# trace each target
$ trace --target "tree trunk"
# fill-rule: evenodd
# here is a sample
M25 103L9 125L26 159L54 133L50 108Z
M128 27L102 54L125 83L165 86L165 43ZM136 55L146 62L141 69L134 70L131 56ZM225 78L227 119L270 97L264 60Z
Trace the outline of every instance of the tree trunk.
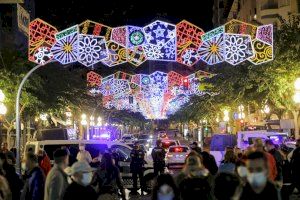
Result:
M298 139L299 137L299 127L298 122L299 110L296 110L292 111L294 121L295 131L295 138Z

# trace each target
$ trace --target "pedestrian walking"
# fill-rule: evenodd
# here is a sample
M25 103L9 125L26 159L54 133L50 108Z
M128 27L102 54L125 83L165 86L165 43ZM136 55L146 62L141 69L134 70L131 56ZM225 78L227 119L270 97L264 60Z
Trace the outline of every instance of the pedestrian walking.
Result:
M27 171L26 172L26 179L24 187L21 196L20 200L43 200L44 198L44 193L45 177L42 169L39 167L38 162L38 157L32 153L28 153L26 157L26 163L25 163Z
M191 150L196 152L200 154L201 156L202 151L203 150L199 147L197 142L195 140L194 142L190 144L190 148Z
M157 146L153 148L151 155L153 160L154 174L156 176L157 176L164 173L165 165L165 160L166 152L164 148L162 148L162 144L161 140L157 140L156 145Z
M71 175L72 181L72 183L67 187L64 195L63 200L97 200L97 196L96 192L90 184L91 184L92 179L93 175L93 171L95 171L95 169L91 168L89 164L85 161L77 161L71 167L69 175Z
M157 177L157 178L152 191L152 200L179 200L180 194L179 196L179 191L174 181L173 177L169 174L162 174Z
M78 162L79 161L87 161L85 162L90 163L92 162L92 158L90 154L86 149L85 151L85 145L82 143L80 143L79 146L79 151L76 158Z
M143 194L145 189L144 180L144 166L145 160L144 162L145 153L141 148L138 142L134 142L134 147L130 154L131 158L130 169L132 174L133 182L133 188L131 192L132 195L138 195L137 190L138 189L137 184L138 176L140 181L141 190L142 196Z
M12 198L11 193L7 180L5 179L6 178L0 175L0 200L11 200Z
M247 156L246 165L248 171L247 176L247 182L243 188L242 192L239 199L248 200L264 200L266 199L279 200L281 199L279 190L272 182L268 177L268 159L266 156L266 154L260 151L254 151L256 152L252 152Z
M42 169L46 177L51 169L51 164L50 159L45 151L41 149L40 151L39 149L38 155L38 159L39 165Z
M213 178L211 174L209 172L203 165L201 156L197 153L193 151L187 156L185 164L183 169L177 177L176 180L177 185L180 190L180 195L182 200L186 200L193 199L196 197L199 199L205 200L209 200L213 198L212 190Z
M54 153L53 155L54 159L54 165L53 167L48 174L45 185L45 193L44 200L62 200L67 187L68 187L68 175L63 171L68 167L69 161L69 152L65 149L57 149Z
M93 178L92 185L96 186L98 195L103 197L109 195L110 195L112 199L118 199L118 192L120 189L122 199L126 200L125 195L125 190L124 190L122 181L119 169L115 164L113 160L112 155L108 153L104 153L104 154L101 161L100 166L95 173Z
M214 181L214 190L213 192L216 199L217 200L227 200L238 199L235 197L239 196L241 189L240 181L237 175L230 173L224 173L222 172L217 175Z
M228 173L235 174L236 166L236 158L233 150L230 150L226 151L226 152L224 156L224 160L220 162L222 163L220 164L218 172L221 173Z

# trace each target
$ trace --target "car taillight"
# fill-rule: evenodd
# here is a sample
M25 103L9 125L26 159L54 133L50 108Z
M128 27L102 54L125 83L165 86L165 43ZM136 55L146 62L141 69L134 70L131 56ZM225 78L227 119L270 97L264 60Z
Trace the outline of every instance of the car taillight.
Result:
M173 155L171 154L167 154L168 159L169 158L173 157Z

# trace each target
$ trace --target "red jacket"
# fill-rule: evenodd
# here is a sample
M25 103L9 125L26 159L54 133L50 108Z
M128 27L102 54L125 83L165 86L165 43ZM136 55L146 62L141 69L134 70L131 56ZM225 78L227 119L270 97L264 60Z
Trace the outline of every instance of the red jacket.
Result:
M39 165L42 169L45 175L46 177L47 175L51 169L51 165L50 158L46 155L39 163Z
M270 153L266 152L265 153L265 154L267 158L268 162L269 174L269 179L273 181L274 181L277 176L278 171L277 173L277 171L276 162L274 158Z

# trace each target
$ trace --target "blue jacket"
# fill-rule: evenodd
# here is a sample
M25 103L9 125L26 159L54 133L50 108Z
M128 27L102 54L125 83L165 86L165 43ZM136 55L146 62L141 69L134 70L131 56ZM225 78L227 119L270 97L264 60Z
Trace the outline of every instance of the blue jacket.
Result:
M43 200L44 198L44 193L45 177L43 172L41 168L39 167L35 167L30 171L27 179L26 180L21 197L21 200Z

